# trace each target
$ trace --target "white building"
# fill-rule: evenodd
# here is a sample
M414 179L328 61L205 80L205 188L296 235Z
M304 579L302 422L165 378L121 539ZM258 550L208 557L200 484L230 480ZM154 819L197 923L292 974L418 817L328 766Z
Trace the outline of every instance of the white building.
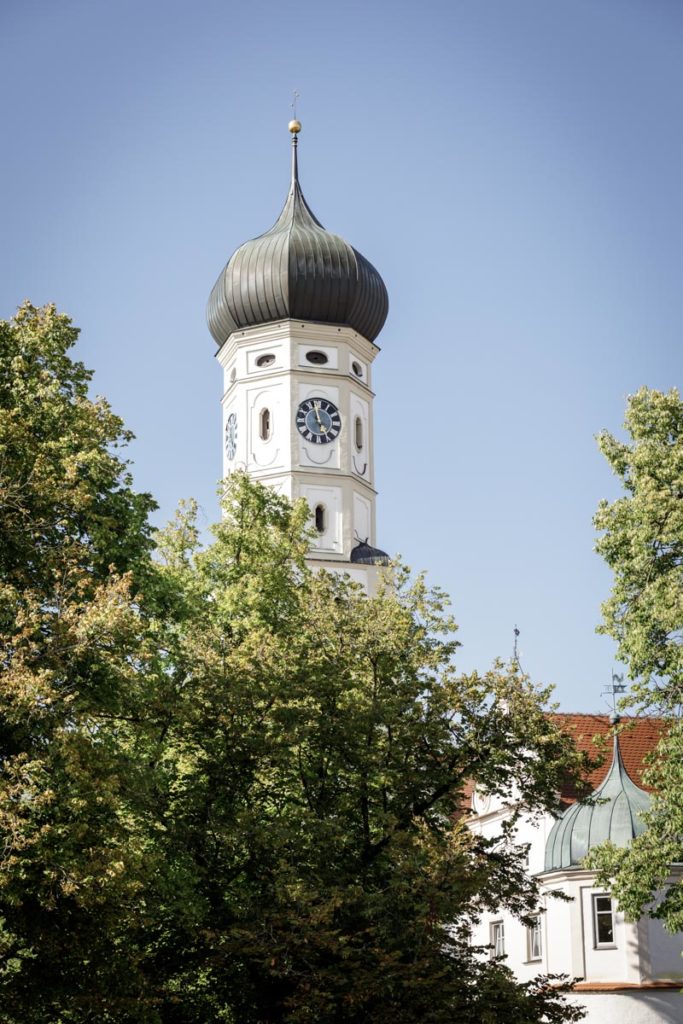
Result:
M649 794L632 780L640 781L644 757L656 744L662 724L648 720L634 720L613 742L612 754L590 779L596 788L589 801L578 802L573 791L562 792L557 818L547 814L535 820L523 813L517 831L517 842L528 845L528 872L537 878L543 895L540 911L530 929L506 912L485 914L472 939L476 944L491 944L491 956L501 955L520 980L528 980L539 974L564 974L575 980L573 998L587 1008L587 1024L659 1024L683 1021L683 934L668 934L660 922L646 917L628 923L606 891L596 885L595 873L582 867L582 861L590 849L607 839L622 847L644 829L640 814L649 804ZM496 836L513 808L476 790L472 797L471 829L488 838ZM595 755L592 736L608 736L611 721L607 716L558 715L560 726L574 735L579 746ZM549 895L554 889L566 894L568 902Z

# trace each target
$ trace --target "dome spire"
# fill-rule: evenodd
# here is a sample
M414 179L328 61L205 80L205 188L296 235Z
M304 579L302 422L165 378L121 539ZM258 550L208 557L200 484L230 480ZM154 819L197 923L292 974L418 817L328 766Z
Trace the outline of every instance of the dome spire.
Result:
M372 343L381 330L388 312L388 295L380 275L370 262L339 236L325 230L305 201L298 178L297 146L301 123L295 117L288 125L292 138L291 184L281 214L271 229L239 247L230 258L216 282L209 298L207 316L211 333L220 347L236 328L245 328L285 319L349 326Z
M298 183L298 158L297 154L298 144L298 134L301 130L301 123L295 119L289 122L289 130L292 135L292 150L291 173L291 184L292 190Z

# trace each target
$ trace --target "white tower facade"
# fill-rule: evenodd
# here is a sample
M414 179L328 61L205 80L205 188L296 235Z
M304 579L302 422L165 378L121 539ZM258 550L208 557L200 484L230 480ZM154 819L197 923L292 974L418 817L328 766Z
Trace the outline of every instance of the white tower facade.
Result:
M239 468L293 500L306 498L315 529L309 557L320 566L344 571L367 585L387 556L375 546L375 477L374 473L372 364L379 350L374 341L386 318L388 303L385 286L375 268L342 239L326 231L309 210L300 189L296 153L298 122L293 122L292 181L285 206L273 229L236 250L216 282L209 301L209 326L219 346L217 356L224 372L223 411L223 469L226 476Z

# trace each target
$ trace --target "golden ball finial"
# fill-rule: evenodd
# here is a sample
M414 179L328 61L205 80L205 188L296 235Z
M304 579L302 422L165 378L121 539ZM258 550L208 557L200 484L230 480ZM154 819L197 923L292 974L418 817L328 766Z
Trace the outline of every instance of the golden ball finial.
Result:
M290 132L295 135L299 133L302 127L300 121L294 119L289 122L288 128Z

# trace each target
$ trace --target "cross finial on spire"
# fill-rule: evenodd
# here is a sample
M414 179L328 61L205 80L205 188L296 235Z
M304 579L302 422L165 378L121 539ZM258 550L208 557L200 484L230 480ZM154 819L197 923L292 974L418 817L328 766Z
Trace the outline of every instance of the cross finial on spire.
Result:
M299 97L299 92L294 90L293 95L292 108L294 115L294 119L290 121L288 126L289 130L292 135L292 188L298 180L298 167L297 154L298 134L301 130L301 123L296 117L296 113L297 101Z

